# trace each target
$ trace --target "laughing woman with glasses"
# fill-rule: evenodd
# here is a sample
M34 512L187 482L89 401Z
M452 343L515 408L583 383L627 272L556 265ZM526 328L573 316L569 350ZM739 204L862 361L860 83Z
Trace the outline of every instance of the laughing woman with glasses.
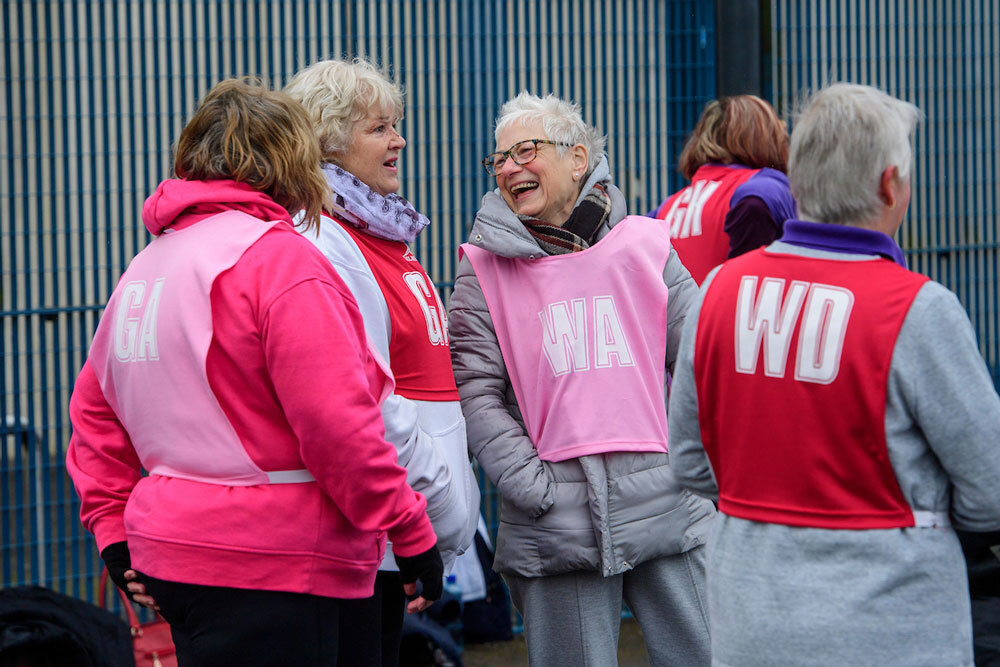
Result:
M671 248L668 228L658 220L627 215L625 197L611 182L602 136L582 119L577 106L550 95L543 98L522 93L502 106L495 130L496 151L482 161L498 187L484 196L461 261L449 312L453 362L472 453L500 492L502 502L495 567L503 576L522 615L531 665L615 665L622 601L627 602L641 626L652 665L709 665L709 632L704 597L704 544L715 512L711 503L680 489L667 462L665 375L673 366L687 307L696 293L696 285Z

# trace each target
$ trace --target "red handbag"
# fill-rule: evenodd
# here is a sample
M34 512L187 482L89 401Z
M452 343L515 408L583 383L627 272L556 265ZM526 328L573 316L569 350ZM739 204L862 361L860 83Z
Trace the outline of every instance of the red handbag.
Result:
M169 624L157 613L155 621L140 624L132 604L125 593L112 584L119 595L127 614L131 633L136 667L177 667L177 660ZM98 597L99 606L106 609L106 595L108 572L105 567L101 575Z

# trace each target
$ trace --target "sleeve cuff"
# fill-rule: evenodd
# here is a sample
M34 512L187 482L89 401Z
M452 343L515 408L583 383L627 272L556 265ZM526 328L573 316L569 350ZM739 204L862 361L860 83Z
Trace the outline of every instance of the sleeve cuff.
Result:
M393 553L405 557L415 556L428 550L436 544L437 540L429 519L423 513L420 522L416 525L404 530L390 534L389 538L392 543ZM413 537L416 539L406 539Z
M126 533L122 517L120 516L111 516L97 520L93 527L93 531L98 547L98 551L102 551L109 545L118 542L126 541Z

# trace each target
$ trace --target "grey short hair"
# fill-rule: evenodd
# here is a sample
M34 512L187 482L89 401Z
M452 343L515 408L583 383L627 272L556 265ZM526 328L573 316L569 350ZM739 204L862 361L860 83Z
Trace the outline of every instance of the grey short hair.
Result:
M403 92L401 86L371 63L360 58L350 62L339 60L326 60L318 62L297 73L283 91L303 105L310 117L320 141L322 158L329 162L333 155L348 150L354 125L372 111L393 113L398 121L403 115Z
M599 133L596 128L586 123L582 118L579 105L559 98L552 94L541 97L523 91L515 97L504 103L500 109L496 122L494 136L496 140L504 129L516 123L523 123L538 120L550 140L572 145L583 144L588 150L588 174L596 167L604 153L607 138ZM556 146L560 155L565 155L570 148L563 146ZM504 150L510 147L499 147Z
M911 104L892 97L873 87L838 82L818 91L809 101L795 123L791 138L788 174L792 193L796 201L799 218L821 222L861 226L876 219L883 205L878 195L879 181L882 173L888 166L897 166L899 178L908 178L912 161L911 136L921 116L919 109Z

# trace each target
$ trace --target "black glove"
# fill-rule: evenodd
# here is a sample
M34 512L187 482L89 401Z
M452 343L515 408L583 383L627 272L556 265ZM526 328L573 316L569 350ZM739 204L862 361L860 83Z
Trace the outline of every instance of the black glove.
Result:
M132 599L132 594L127 587L127 582L125 578L125 572L131 569L130 554L126 540L108 545L100 554L111 579L116 586L127 594L130 600Z
M439 552L435 544L428 550L415 556L404 557L394 553L395 559L400 571L401 579L404 584L411 583L419 580L422 584L422 591L421 596L428 601L434 601L440 599L443 589L443 563Z

